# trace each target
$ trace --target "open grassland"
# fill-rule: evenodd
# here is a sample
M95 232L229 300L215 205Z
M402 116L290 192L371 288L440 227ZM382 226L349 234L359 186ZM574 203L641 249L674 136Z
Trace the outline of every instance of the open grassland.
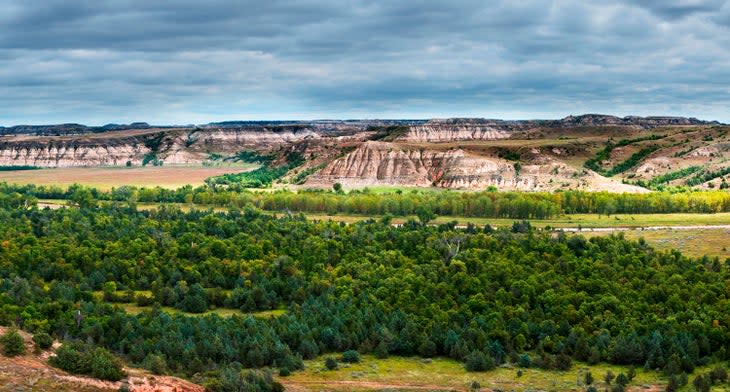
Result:
M191 313L169 306L161 306L160 309L165 312L171 314L177 314L189 316L204 316L212 314L216 314L221 317L229 317L235 315L244 316L248 315L259 318L271 318L280 316L286 313L286 309L277 309L252 312L244 312L238 309L218 307L201 313ZM133 302L110 302L110 304L121 307L126 313L135 315L145 311L153 310L154 306L140 306ZM134 290L134 296L141 295L149 297L153 296L152 292L147 290ZM104 299L104 293L101 291L94 291L94 297L100 301ZM121 300L126 297L127 291L116 291L115 296Z
M549 219L529 219L533 226L540 228L548 227L557 229L564 228L588 229L593 228L616 228L639 229L654 226L693 226L716 225L730 225L730 213L701 214L697 213L671 213L667 214L623 214L610 216L593 214L568 214ZM455 222L459 225L463 226L470 223L478 226L491 225L495 227L501 227L510 226L520 219L504 218L486 218L451 216L437 216L430 224L441 224ZM331 220L339 222L353 223L369 219L378 219L382 216L375 215L334 214L303 213L308 219L326 221ZM186 211L194 209L204 210L211 209L218 211L226 211L228 208L192 204L168 203L168 205L174 205ZM411 219L415 220L419 219L415 216L400 216L392 217L392 224L401 224ZM147 210L154 209L160 206L160 203L139 203L137 208ZM43 203L54 204L65 204L64 200L42 200ZM281 217L285 212L267 211Z
M702 229L682 230L667 229L663 230L630 230L621 233L628 239L636 240L642 238L653 247L660 250L667 250L676 249L689 256L700 257L706 255L710 257L718 257L722 260L726 258L730 258L730 229ZM587 236L600 236L612 234L608 232L584 232L583 234Z
M194 186L203 185L205 178L230 173L236 173L249 170L257 166L253 164L242 164L238 165L213 167L197 166L124 167L54 168L31 170L9 171L0 171L0 181L15 184L55 185L65 187L76 183L104 190L125 185L150 187L159 186L164 188L175 189L189 184Z
M550 219L536 220L530 220L533 225L540 228L547 226L554 228L613 228L617 227L638 228L653 226L719 225L730 224L730 213L704 214L678 213L670 214L636 214L614 215L609 216L592 214L570 214ZM495 226L506 226L511 225L518 219L483 218L448 216L439 216L430 223L438 224L456 221L458 225L465 225L471 223L480 226L488 224ZM306 214L309 219L342 221L349 223L376 217L357 215L341 215L313 214ZM393 217L393 223L402 223L410 219L418 219L414 216L408 217Z
M586 372L590 372L595 380L593 385L599 390L604 390L607 386L602 379L609 370L615 375L628 372L628 368L620 366L603 364L593 365L574 363L569 371L552 371L530 368L521 370L520 376L516 367L501 367L487 372L466 372L463 364L452 360L440 358L429 359L394 357L379 359L372 356L363 356L361 362L353 364L339 363L337 370L327 370L324 364L325 356L315 360L305 361L305 369L286 377L280 378L280 382L293 390L331 391L376 390L442 390L465 391L472 390L471 385L475 381L485 390L524 391L583 391L586 387L584 381ZM636 369L636 375L627 390L659 391L667 384L665 379L659 372Z
M159 309L169 314L175 314L200 317L215 314L221 317L230 317L234 315L245 316L251 316L264 319L277 317L286 313L286 310L282 309L278 309L246 313L237 309L221 308L212 309L202 313L190 313L168 306L164 306ZM145 311L149 311L154 308L151 306L141 306L131 303L117 303L116 305L120 306L124 309L126 313L135 315Z

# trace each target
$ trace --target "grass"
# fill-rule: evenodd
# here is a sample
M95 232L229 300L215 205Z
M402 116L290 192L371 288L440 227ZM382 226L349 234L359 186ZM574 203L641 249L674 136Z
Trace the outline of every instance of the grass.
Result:
M239 309L225 308L215 308L202 313L193 313L187 312L168 306L162 306L160 309L170 314L180 314L190 316L204 316L212 314L216 314L222 317L229 317L233 315L250 315L259 318L271 318L280 316L286 313L286 309L277 309L254 312L243 312ZM114 302L110 304L119 306L124 309L127 313L135 315L145 311L153 310L153 306L139 306L135 303ZM154 294L148 290L134 290L135 296L142 295L150 297ZM103 300L103 292L99 290L93 292L94 297L98 300ZM122 297L126 295L126 291L118 290L116 293L117 296Z
M730 213L704 214L677 213L673 214L624 214L611 216L591 214L569 214L554 218L541 220L530 220L532 224L538 227L569 228L577 227L594 228L626 227L631 228L638 228L652 226L718 225L723 224L730 224ZM483 218L448 216L439 216L430 223L439 224L454 221L461 225L472 223L479 226L487 224L494 226L509 226L520 219L502 218ZM306 213L309 219L341 221L351 223L371 218L371 216L357 215L335 215ZM393 223L402 223L409 219L416 219L415 215L408 217L393 217Z
M278 309L254 312L243 312L237 309L221 308L212 309L202 313L190 313L172 307L164 306L160 309L169 314L176 314L188 316L202 317L207 315L216 314L221 317L230 317L234 315L244 316L249 315L258 318L266 319L278 317L286 313L286 309ZM152 310L152 306L141 307L132 303L117 303L117 305L123 308L126 313L134 315L147 311Z
M359 364L340 364L337 370L326 370L324 363L325 356L313 360L305 361L305 369L280 379L285 385L312 390L351 390L384 389L410 390L421 389L437 390L441 389L468 390L474 380L484 388L520 391L538 390L551 391L583 391L586 387L583 383L586 372L590 371L595 381L593 385L602 391L606 386L602 379L609 369L615 375L627 372L627 367L604 364L592 365L575 362L569 371L550 371L538 369L522 369L522 376L517 376L517 367L507 366L484 372L467 372L461 363L449 359L439 358L425 360L413 357L390 357L386 359L379 359L365 354ZM644 385L665 385L666 381L660 373L637 368L635 377L630 386L641 388Z
M0 182L6 182L16 184L54 185L64 187L77 183L88 186L106 190L124 185L152 187L157 186L172 189L178 188L189 184L194 186L203 185L206 178L230 173L237 173L255 168L256 164L237 164L229 166L217 166L211 167L199 166L115 167L97 167L51 168L34 170L12 171L0 171Z
M625 237L629 239L636 240L643 237L650 245L659 250L665 250L676 249L689 256L700 257L706 255L710 257L718 257L722 260L726 258L730 258L729 244L730 234L730 230L726 229L704 229L678 230L669 229L665 230L651 230L643 231L635 230L622 232ZM602 236L611 234L606 232L586 232L582 235L589 236Z

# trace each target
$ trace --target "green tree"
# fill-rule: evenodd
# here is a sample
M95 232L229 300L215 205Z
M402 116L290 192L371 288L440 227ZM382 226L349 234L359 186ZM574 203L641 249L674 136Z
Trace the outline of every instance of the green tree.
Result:
M428 207L423 205L419 205L416 209L416 214L421 224L425 226L431 221L436 218L436 214Z

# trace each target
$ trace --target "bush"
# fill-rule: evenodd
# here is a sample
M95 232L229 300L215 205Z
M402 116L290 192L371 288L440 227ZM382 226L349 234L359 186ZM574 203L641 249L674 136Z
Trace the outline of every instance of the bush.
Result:
M718 366L714 368L713 368L709 374L709 376L713 384L719 382L723 382L727 381L728 377L727 370L722 367Z
M164 355L159 353L153 354L151 353L146 356L143 362L143 367L148 370L154 374L159 375L167 373L168 369L166 359Z
M54 366L71 373L88 375L100 379L112 381L117 381L124 377L120 361L104 348L85 345L78 343L68 343L57 349L54 356L49 359L49 363Z
M108 351L100 347L98 347L87 353L86 358L89 363L90 372L89 373L92 377L105 380L116 381L124 377L124 373L119 360Z
M701 374L697 376L696 376L692 383L694 388L697 392L709 392L711 389L712 383L709 377L710 376L701 375Z
M521 354L518 359L517 364L518 362L518 366L525 368L530 368L532 365L532 361L529 355L527 354Z
M636 375L636 371L634 367L632 366L630 366L627 372L627 377L629 381L633 381Z
M572 361L571 357L566 354L562 353L557 356L556 361L556 369L565 371L570 369L572 365Z
M494 368L495 366L494 360L488 355L480 351L476 350L467 356L466 360L465 367L467 371L477 372L490 370Z
M589 371L585 374L584 381L586 385L592 385L594 381L594 379L592 373Z
M233 366L229 366L220 371L217 376L207 382L205 386L207 392L235 392L246 391L269 392L283 392L284 388L281 384L275 381L269 371L253 370L241 370L240 367Z
M337 369L338 365L336 360L334 358L328 357L325 361L325 367L329 370L333 370Z
M25 354L26 350L25 343L22 337L17 330L13 329L9 329L5 334L0 337L0 343L2 347L3 354L9 357L12 357Z
M32 339L38 349L44 350L48 349L52 346L53 342L53 338L48 334L44 332L40 332L35 334Z
M360 361L360 357L358 352L354 350L349 350L344 352L342 356L341 361L347 363L359 363Z

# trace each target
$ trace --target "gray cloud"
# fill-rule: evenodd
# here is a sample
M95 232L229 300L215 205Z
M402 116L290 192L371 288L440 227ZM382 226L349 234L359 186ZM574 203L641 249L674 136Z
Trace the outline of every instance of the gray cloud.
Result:
M8 0L0 12L0 124L72 121L96 123L142 120L160 123L181 123L246 118L486 116L491 117L554 117L581 112L688 115L730 121L729 25L730 1L668 0L580 1L425 1L392 2L315 0L251 2L209 1L67 1L47 0L40 5L18 0Z

